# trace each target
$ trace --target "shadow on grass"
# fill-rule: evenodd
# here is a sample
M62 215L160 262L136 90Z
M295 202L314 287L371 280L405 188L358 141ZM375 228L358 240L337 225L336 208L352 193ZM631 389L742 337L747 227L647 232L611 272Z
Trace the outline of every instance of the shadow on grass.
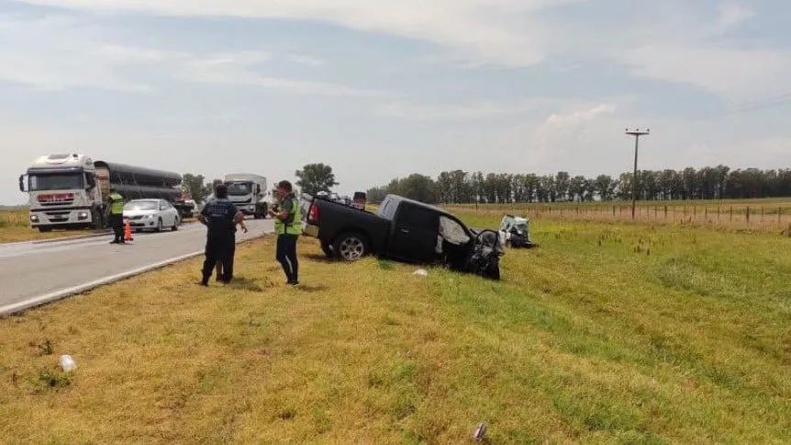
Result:
M324 263L336 263L337 261L331 258L328 258L326 255L313 253L308 253L303 255L304 258L309 260L312 261Z
M328 290L330 288L323 284L300 284L296 289L301 292L310 293L316 293Z
M256 280L252 280L245 277L234 277L230 284L228 286L234 289L245 290L255 292L262 292L265 288L269 288L273 287L274 283L267 279L264 280L264 286L262 287Z

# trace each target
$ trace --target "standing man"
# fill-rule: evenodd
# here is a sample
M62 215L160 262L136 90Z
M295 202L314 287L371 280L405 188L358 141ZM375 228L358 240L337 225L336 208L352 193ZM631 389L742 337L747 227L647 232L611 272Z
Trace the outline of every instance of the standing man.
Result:
M223 183L223 181L218 179L214 179L212 185L212 194L207 197L206 201L206 205L207 205L215 200L214 190L216 186ZM216 273L216 281L221 283L223 275L223 269L222 262L218 260L215 267Z
M244 232L248 232L244 220L244 216L227 197L228 193L227 188L224 184L220 184L215 187L215 199L205 205L197 219L208 228L205 252L205 259L202 271L201 285L208 286L209 279L218 261L222 263L222 273L219 281L229 284L233 277L233 265L235 249L235 227L238 223Z
M108 220L110 226L114 232L114 239L110 244L124 244L123 218L124 200L123 196L118 193L115 189L111 187L108 199L108 211L109 215Z
M281 264L287 277L287 285L295 286L299 284L298 277L297 240L302 230L301 225L301 212L299 201L294 197L292 184L285 180L278 183L277 193L280 204L278 210L269 210L269 215L275 218L275 230L277 235L276 258Z

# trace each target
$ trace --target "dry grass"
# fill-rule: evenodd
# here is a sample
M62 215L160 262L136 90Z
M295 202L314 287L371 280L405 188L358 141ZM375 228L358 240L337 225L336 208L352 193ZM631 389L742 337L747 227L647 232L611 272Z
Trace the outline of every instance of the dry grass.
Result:
M791 439L791 318L791 240L763 235L742 235L691 229L536 221L536 237L543 246L538 250L509 252L504 262L504 281L497 283L432 268L426 279L411 276L415 267L370 259L350 265L324 262L314 241L301 241L303 288L289 289L273 259L272 239L250 243L237 251L239 282L229 287L200 288L194 285L199 261L190 261L101 289L0 322L0 438L11 443L466 443L479 420L489 422L490 443L788 443ZM80 369L65 377L55 369L58 355L73 354ZM476 226L492 225L494 219L479 215L465 215Z
M639 202L636 207L635 220L631 219L631 202L601 202L579 203L568 202L548 203L494 204L480 204L447 205L449 209L456 211L475 211L481 214L500 215L504 212L529 216L533 218L556 220L611 222L617 221L641 224L662 225L678 225L692 227L714 228L735 231L758 231L768 233L783 233L791 235L791 198L772 198L767 199L733 200L673 201Z
M43 233L31 228L28 222L28 212L19 210L0 210L0 243L5 243L26 241L41 240L84 235L91 232L88 230L62 230Z

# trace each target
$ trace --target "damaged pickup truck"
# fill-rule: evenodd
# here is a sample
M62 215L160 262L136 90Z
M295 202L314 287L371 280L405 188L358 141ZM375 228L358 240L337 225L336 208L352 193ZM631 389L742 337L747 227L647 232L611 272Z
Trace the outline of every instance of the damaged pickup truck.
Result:
M438 208L395 195L387 195L375 214L317 197L302 203L306 212L304 234L319 238L323 250L328 256L350 261L356 260L368 254L372 254L412 263L437 263L445 265L453 270L477 274L492 279L500 279L499 259L504 253L503 243L497 231L470 229L456 217Z

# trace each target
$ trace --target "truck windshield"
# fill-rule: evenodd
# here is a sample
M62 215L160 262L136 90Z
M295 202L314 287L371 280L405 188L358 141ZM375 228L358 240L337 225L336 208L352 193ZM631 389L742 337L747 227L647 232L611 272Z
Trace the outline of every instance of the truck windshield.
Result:
M37 174L29 176L29 191L70 190L82 189L84 186L84 179L82 173L71 173L67 174Z
M231 182L226 184L228 188L229 195L247 195L252 193L252 184L250 183Z

